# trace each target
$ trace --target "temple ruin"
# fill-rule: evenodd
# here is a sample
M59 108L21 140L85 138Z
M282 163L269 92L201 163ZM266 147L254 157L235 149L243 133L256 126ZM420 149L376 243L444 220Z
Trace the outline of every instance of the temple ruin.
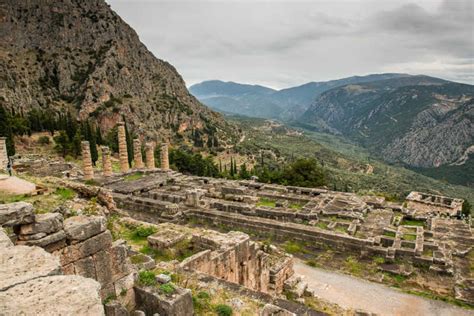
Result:
M126 136L125 125L123 122L119 122L118 125L118 145L119 149L120 171L123 172L128 172L129 168L128 154Z
M83 166L84 180L90 180L94 178L94 171L93 169L91 155L89 142L87 141L82 141L81 144L81 151L83 159Z
M8 157L6 145L6 137L0 137L0 170L6 170L7 165L8 161Z

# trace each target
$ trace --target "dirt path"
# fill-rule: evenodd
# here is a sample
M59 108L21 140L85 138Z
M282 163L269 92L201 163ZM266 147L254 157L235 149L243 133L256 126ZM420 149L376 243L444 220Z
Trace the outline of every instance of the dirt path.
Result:
M379 315L400 315L407 316L424 315L455 316L474 315L474 311L467 310L439 301L435 301L404 293L383 285L363 280L339 273L311 267L305 264L301 261L295 258L295 263L294 268L296 273L302 275L310 288L314 290L316 295L324 299L337 304L344 308L357 309L361 309L375 313Z

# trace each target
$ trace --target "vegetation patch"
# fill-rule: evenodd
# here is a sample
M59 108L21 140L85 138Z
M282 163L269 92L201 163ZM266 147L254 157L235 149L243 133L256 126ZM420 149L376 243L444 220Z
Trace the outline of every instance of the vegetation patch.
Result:
M165 293L163 294L169 295L173 294L176 290L176 289L173 284L169 283L167 283L159 286L159 288L160 292Z
M132 174L130 174L124 177L124 181L135 181L142 178L145 175L141 172L136 172Z
M419 226L424 227L425 225L425 221L421 220L409 219L403 219L401 223L401 225L412 226Z
M152 286L156 285L157 281L156 280L156 276L154 272L150 271L140 271L138 280L141 285L148 286Z
M323 229L329 229L327 228L328 224L327 222L319 221L314 225L317 227Z
M351 256L350 256L346 258L345 262L345 266L346 268L351 274L356 275L361 275L364 268L364 267L355 257Z
M55 194L59 196L62 200L69 200L73 199L76 195L75 191L71 189L61 187L56 189Z
M225 304L220 304L215 307L215 312L216 312L218 316L231 316L233 313L233 311L231 307Z
M389 237L395 238L396 237L396 233L392 231L384 231L383 235Z
M404 240L411 241L415 241L416 239L416 235L410 234L403 234L402 239Z
M276 202L273 200L266 198L260 198L256 205L259 206L272 207L276 207Z
M286 243L285 241L284 248L285 252L292 254L305 253L306 251L306 250L302 242L292 241L287 241Z

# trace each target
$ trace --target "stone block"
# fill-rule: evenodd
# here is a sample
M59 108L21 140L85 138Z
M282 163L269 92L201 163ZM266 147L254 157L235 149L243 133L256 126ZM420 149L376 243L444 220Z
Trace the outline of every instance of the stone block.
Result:
M64 248L60 251L54 254L59 255L61 263L63 266L81 259L92 255L104 249L110 248L112 244L112 237L110 231L106 231L99 234L80 243L70 245Z
M76 216L68 218L64 222L64 228L68 241L73 244L88 239L105 231L106 229L106 218L99 216Z
M63 266L62 267L62 271L64 275L74 275L76 274L74 264L73 263Z
M23 241L31 240L35 240L43 238L48 235L45 233L36 233L38 234L24 235L18 235L18 240Z
M156 276L156 281L163 284L170 282L171 282L171 277L169 275L165 274L160 274Z
M109 252L104 250L102 250L93 255L93 259L96 269L96 280L103 285L109 284L113 282L113 272L111 260L111 256Z
M34 210L32 204L23 202L15 202L17 203L0 204L0 226L8 226L28 224L34 222L35 218Z
M5 247L9 247L13 246L13 244L11 240L3 229L0 226L0 248Z
M105 311L105 315L108 316L129 316L129 314L126 308L119 303L118 301L114 300L104 304Z
M92 257L87 257L74 262L74 270L76 275L79 275L87 278L91 278L97 280L96 270L96 266L94 261Z
M0 292L1 312L2 315L99 315L104 315L104 309L98 294L101 285L94 280L72 275L65 276L58 275L37 278L10 288L6 291Z
M1 265L0 272L0 291L5 290L17 284L23 283L34 278L61 274L61 267L58 259L48 253L44 250L38 247L14 246L15 247L2 248L0 252L0 261Z
M51 245L47 250L51 252L60 248L62 248L61 245L65 246L65 243L66 235L63 230L57 232L39 239L33 240L22 241L22 240L17 241L17 244L20 245L36 246L44 248L46 248Z
M260 316L296 316L296 314L291 312L287 310L271 304L266 304L262 309L260 312Z
M113 243L113 244L110 250L111 257L112 273L112 277L113 281L117 280L132 272L134 270L132 266L128 257L128 249L126 244L119 242L121 241L117 241Z
M137 278L137 273L133 272L118 280L114 283L115 293L117 299L122 305L126 306L129 310L135 308L135 300L134 285Z
M187 289L177 288L175 293L171 295L166 295L160 294L158 289L151 287L134 287L135 291L137 308L143 311L148 315L152 315L158 312L160 315L175 316L188 316L194 315L193 304L191 293L191 291Z
M63 223L63 216L59 213L48 213L44 214L40 214L36 215L35 220L33 223L21 226L20 231L20 235L32 235L40 233L50 234L58 231L62 229Z
M181 241L185 239L186 235L175 230L171 229L164 229L152 235L148 236L147 240L149 244L152 248L159 249L165 249L171 247Z

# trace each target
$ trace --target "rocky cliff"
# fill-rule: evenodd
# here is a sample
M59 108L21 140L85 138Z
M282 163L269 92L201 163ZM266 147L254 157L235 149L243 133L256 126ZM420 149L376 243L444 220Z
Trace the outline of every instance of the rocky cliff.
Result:
M362 84L353 84L327 91L317 98L300 120L320 130L343 135L367 147L390 162L400 162L410 166L421 167L437 167L442 165L455 163L464 157L474 141L474 86L450 82L425 76L412 76L408 77L392 79Z
M236 131L216 113L199 103L186 89L184 81L172 65L155 57L140 41L134 30L129 26L102 0L81 1L77 0L41 0L27 1L5 0L0 5L0 68L2 79L0 83L0 101L8 108L26 112L31 109L53 109L58 112L73 111L81 119L92 118L97 121L103 130L110 129L123 115L137 134L166 139L187 140L199 133L206 144L207 137L218 138L220 146L230 143Z

